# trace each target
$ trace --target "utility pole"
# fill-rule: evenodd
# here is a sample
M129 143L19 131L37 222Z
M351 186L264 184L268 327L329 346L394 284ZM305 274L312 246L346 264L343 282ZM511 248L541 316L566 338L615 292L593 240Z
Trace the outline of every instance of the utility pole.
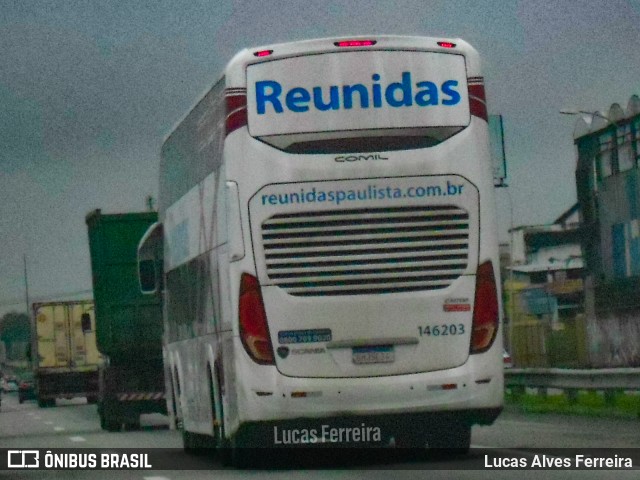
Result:
M30 316L29 297L28 282L27 269L27 265L26 254L24 254L23 257L24 271L25 293L26 312L27 316Z

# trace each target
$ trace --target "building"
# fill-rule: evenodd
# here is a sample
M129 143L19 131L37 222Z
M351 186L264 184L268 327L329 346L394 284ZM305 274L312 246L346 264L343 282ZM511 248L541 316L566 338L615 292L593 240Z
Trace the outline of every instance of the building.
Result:
M617 104L611 105L607 114L597 112L582 115L575 126L574 137L577 153L576 181L583 228L582 245L587 273L586 304L587 308L590 363L594 367L640 366L640 98L634 94L628 101L626 109Z
M584 268L581 251L579 215L579 205L575 204L550 224L518 227L510 230L511 242L511 259L504 285L507 339L505 343L509 346L516 365L524 367L565 366L577 367L586 362L586 348L584 340Z
M576 203L559 217L552 224L531 226L520 226L510 230L512 253L511 268L518 279L534 284L551 282L555 279L581 279L583 270L579 225L579 205Z

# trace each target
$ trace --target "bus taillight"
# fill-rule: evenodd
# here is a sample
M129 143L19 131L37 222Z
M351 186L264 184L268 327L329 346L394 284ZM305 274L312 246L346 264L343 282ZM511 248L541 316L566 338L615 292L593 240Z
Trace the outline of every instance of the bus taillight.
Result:
M476 276L475 300L474 305L470 353L481 353L489 349L492 345L498 331L499 319L497 290L493 266L491 261L487 261L479 265Z
M274 356L267 323L267 319L259 284L257 278L244 272L241 277L240 285L239 308L239 321L240 337L244 347L251 358L256 362L260 364L274 364Z

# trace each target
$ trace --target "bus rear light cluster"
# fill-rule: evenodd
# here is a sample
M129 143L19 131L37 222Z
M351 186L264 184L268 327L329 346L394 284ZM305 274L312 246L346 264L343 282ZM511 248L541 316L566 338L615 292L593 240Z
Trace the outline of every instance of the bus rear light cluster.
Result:
M265 365L269 365L274 364L274 356L267 323L267 319L259 283L256 277L246 273L242 273L240 284L239 305L239 323L240 337L243 345L249 356L257 363Z
M493 266L491 261L487 261L478 266L476 278L475 298L472 325L472 332L470 350L470 354L485 352L490 348L496 337L499 324L499 314L497 290Z

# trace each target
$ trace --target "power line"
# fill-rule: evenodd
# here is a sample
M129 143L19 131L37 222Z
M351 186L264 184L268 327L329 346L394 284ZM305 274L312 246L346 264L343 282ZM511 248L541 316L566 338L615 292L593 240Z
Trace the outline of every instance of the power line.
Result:
M63 292L47 295L38 296L30 299L32 303L53 299L57 299L63 297L81 295L90 294L94 293L92 289L88 289L86 290L82 290L71 292ZM9 299L0 301L0 306L8 306L20 304L24 304L24 298Z

